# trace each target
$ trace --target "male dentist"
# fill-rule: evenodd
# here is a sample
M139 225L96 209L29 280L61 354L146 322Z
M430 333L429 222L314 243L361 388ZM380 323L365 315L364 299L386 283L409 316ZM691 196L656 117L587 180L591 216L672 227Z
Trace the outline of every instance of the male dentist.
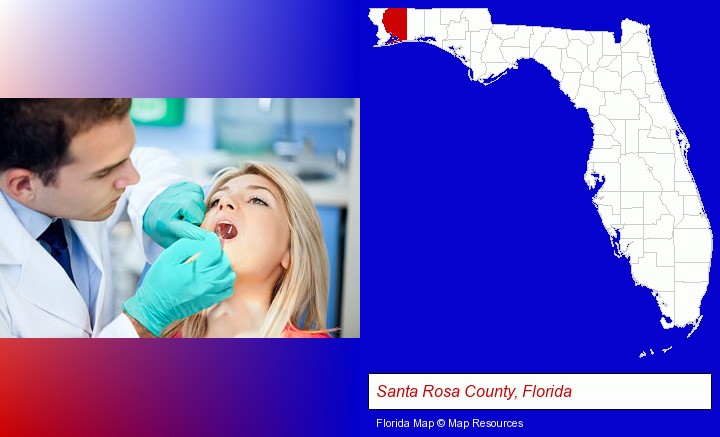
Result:
M130 99L0 99L0 337L157 337L171 322L191 315L230 296L235 276L216 236L197 227L205 213L202 189L197 185L182 181L187 174L178 160L169 153L154 149L134 149L135 131L129 116ZM139 289L134 292L114 290L109 247L109 231L123 217L129 218L139 241L152 265Z

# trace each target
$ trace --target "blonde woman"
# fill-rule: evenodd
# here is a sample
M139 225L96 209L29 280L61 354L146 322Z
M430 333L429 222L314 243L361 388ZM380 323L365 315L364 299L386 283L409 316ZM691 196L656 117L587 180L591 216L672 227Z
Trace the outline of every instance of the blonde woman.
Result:
M310 198L297 179L273 166L256 162L249 162L239 169L228 169L216 177L216 181L206 199L207 212L201 228L215 232L220 237L223 248L237 277L234 283L232 296L207 310L170 325L162 335L169 337L328 337L325 322L328 294L329 273L328 260L318 214Z

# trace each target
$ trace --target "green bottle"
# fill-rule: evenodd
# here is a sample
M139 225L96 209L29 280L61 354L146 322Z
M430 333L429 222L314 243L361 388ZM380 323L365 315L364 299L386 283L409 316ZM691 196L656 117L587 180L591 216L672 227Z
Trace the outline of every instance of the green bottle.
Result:
M133 122L139 125L162 126L178 126L182 124L184 119L185 105L185 98L133 98L130 114Z

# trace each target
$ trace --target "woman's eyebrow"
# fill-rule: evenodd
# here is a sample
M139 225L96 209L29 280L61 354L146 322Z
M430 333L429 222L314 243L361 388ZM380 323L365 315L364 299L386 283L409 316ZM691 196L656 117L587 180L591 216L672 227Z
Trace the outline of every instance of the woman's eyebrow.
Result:
M252 190L256 190L258 189L267 191L277 202L277 198L276 197L270 189L264 186L258 185L249 185L245 188Z

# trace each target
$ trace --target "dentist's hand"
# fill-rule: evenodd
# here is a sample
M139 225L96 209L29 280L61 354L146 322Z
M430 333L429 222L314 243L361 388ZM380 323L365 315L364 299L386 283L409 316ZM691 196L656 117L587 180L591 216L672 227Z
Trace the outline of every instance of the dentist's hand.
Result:
M169 186L151 202L143 216L143 231L162 247L167 248L176 241L182 238L201 239L202 235L197 227L202 223L205 213L204 192L199 185L188 182L182 182Z
M222 250L219 238L213 233L200 229L203 238L199 240L182 239L165 250L147 272L141 285L134 296L127 300L123 306L126 312L157 337L171 323L194 314L231 296L236 276L231 267L228 259ZM185 265L186 260L201 251L200 257Z

